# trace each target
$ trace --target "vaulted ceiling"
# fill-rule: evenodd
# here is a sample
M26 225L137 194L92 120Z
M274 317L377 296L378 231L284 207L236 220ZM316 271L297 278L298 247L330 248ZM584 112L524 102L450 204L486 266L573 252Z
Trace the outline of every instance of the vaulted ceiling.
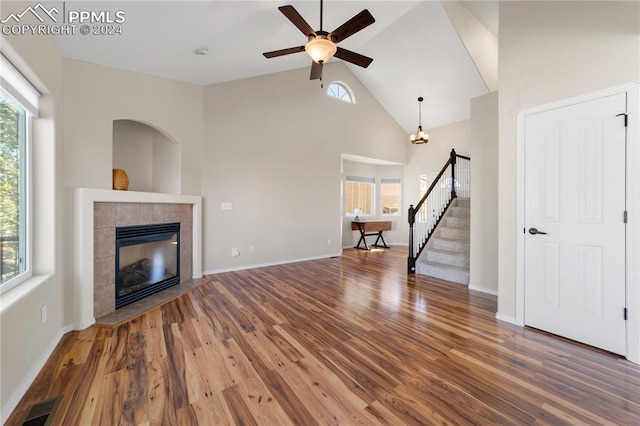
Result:
M349 68L407 133L415 131L418 118L417 97L423 95L423 127L430 128L469 118L469 99L497 89L497 69L498 1L350 1L326 0L324 6L324 30L331 31L366 7L375 18L375 23L339 44L343 47L373 58L373 62L366 70L348 63ZM269 59L263 57L262 52L306 44L305 37L276 9L283 4L292 4L314 29L319 29L320 11L318 0L282 2L267 1L111 1L67 2L67 7L88 10L124 11L126 16L121 35L101 36L92 35L58 36L55 41L63 56L106 66L205 85L309 66L311 60L303 53ZM203 56L194 54L194 49L207 45L210 54ZM325 72L324 82L332 81L330 72Z

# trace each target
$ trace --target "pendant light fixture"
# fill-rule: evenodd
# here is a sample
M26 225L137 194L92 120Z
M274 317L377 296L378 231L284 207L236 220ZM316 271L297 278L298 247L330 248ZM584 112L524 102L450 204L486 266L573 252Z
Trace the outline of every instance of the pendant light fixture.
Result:
M429 140L428 134L423 131L421 123L421 105L423 100L423 96L418 98L419 106L419 124L418 129L416 133L410 136L410 142L413 144L426 144Z

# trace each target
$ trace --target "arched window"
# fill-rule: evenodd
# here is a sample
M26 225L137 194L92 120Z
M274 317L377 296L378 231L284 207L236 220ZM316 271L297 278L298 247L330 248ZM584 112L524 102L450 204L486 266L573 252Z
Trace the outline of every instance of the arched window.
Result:
M351 90L345 83L339 82L333 82L328 86L327 94L329 97L333 97L342 101L350 103L355 103L355 99Z

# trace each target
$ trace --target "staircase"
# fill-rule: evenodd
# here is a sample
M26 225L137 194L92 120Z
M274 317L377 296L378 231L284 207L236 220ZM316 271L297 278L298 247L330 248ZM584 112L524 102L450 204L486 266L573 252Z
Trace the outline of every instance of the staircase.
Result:
M429 240L425 248L416 261L416 273L417 273L467 285L469 284L469 252L470 230L470 198L455 198Z
M452 148L449 158L415 206L411 204L408 210L409 238L409 247L407 261L407 274L418 273L468 285L469 281L470 200L470 158L456 153Z

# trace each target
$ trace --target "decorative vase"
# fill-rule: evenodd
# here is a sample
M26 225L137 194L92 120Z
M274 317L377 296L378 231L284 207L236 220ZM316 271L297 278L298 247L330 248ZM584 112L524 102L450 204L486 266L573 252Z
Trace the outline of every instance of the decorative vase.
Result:
M127 175L124 169L113 169L113 190L127 190L129 185L129 180Z

